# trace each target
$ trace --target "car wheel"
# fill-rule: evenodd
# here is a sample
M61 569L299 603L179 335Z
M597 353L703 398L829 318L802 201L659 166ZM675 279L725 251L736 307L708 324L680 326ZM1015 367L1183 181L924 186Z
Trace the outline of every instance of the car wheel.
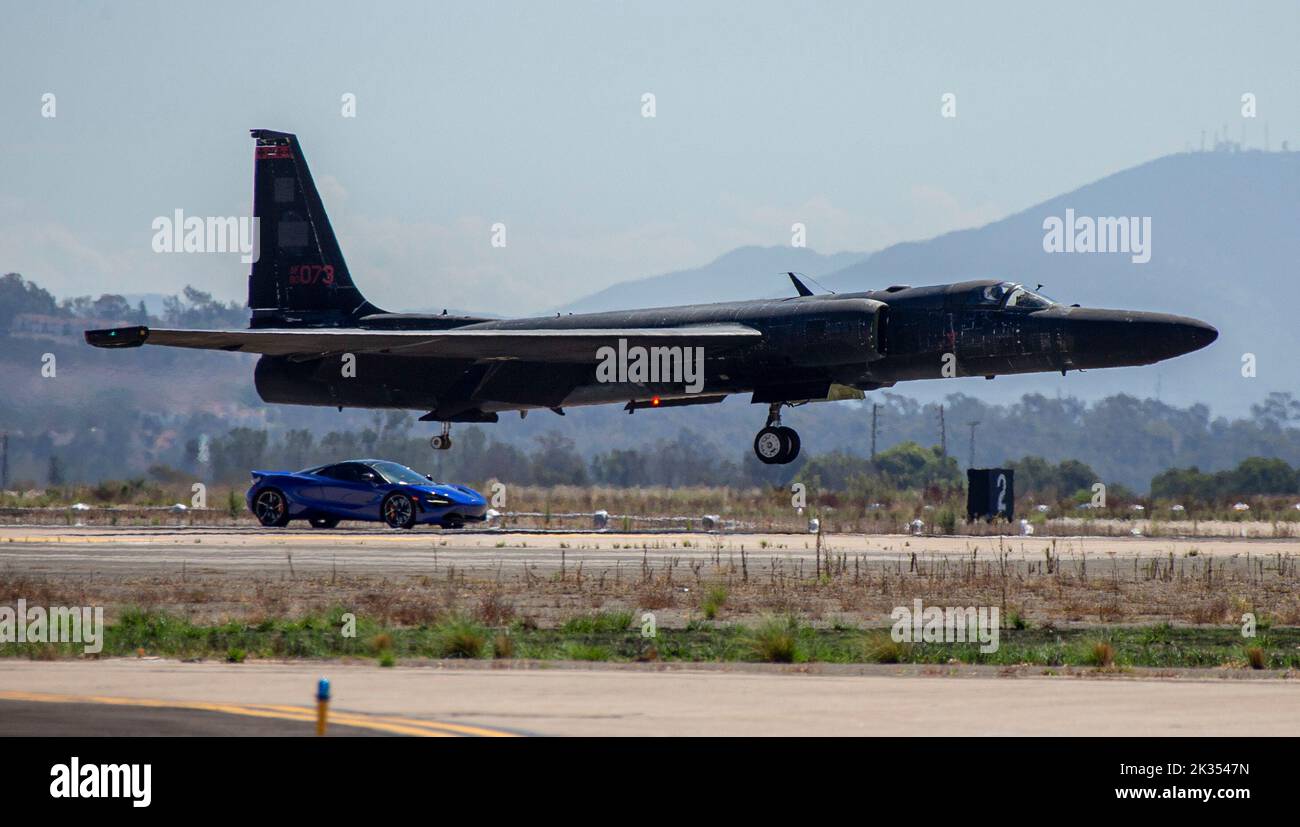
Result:
M339 518L327 517L318 517L309 519L310 524L313 528L322 529L331 529L336 527L339 522Z
M409 529L414 526L416 517L416 507L414 501L408 496L404 494L392 494L384 500L381 506L381 514L388 527Z
M258 492L253 503L253 512L262 526L269 527L283 527L289 523L289 512L288 503L284 496L277 488L265 488Z

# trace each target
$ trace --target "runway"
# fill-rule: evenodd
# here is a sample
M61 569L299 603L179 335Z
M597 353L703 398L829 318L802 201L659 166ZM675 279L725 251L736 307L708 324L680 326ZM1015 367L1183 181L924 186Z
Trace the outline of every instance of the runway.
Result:
M173 575L184 571L198 575L365 574L422 574L451 568L468 575L520 574L525 568L543 574L582 563L588 571L673 564L685 567L701 563L753 564L762 569L774 561L813 566L818 555L816 536L801 534L611 534L593 532L541 534L475 532L397 531L381 528L339 530L175 527L150 529L89 527L0 526L0 565L30 575ZM1156 538L916 537L905 535L824 535L821 553L881 561L952 558L992 561L1004 554L1012 561L1042 561L1046 552L1061 560L1206 556L1221 557L1300 554L1300 540L1184 539Z
M1300 684L1286 679L1252 680L1221 678L1170 680L1117 677L952 676L839 674L833 669L752 666L733 669L591 668L495 668L490 664L381 667L338 663L185 663L151 660L35 662L7 660L0 667L0 693L51 693L106 698L202 705L230 705L303 710L321 673L329 676L335 688L333 716L337 723L397 721L435 731L460 726L466 734L523 734L569 736L916 735L1300 736ZM130 726L139 735L174 732L175 712L144 706ZM248 721L234 714L193 725L192 734L239 734ZM78 707L49 703L50 716L68 710L60 731L75 730L93 718ZM0 736L23 733L24 718L6 714L10 707L0 694ZM262 734L307 734L311 725L303 718L292 731L292 719L268 726Z

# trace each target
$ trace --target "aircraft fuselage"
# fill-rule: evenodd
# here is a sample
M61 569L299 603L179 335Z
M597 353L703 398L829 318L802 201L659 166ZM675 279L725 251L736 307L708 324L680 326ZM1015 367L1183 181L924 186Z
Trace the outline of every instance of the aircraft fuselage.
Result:
M1045 307L1006 307L1004 294L1014 289L1000 281L979 281L929 287L477 322L462 327L479 330L554 330L676 327L735 322L761 331L761 340L713 354L705 350L704 384L695 392L702 397L747 393L762 403L824 398L831 384L869 390L910 380L1060 371L1149 364L1206 346L1218 333L1198 320L1163 314L1050 305ZM593 352L585 364L531 363L526 357L478 363L395 355L359 354L355 378L341 378L335 358L263 357L257 372L258 391L267 402L386 408L428 408L428 419L482 421L499 411L689 398L690 394L681 382L625 383L598 381ZM421 317L403 317L402 328L417 329ZM391 329L395 320L380 317L370 323ZM983 298L992 287L996 301Z

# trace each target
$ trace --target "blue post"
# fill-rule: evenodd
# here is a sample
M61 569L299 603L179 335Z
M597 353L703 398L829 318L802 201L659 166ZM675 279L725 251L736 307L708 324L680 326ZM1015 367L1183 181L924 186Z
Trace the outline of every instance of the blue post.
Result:
M317 720L316 735L323 736L326 731L328 703L330 699L330 683L328 678L322 677L319 681L316 695L317 705Z

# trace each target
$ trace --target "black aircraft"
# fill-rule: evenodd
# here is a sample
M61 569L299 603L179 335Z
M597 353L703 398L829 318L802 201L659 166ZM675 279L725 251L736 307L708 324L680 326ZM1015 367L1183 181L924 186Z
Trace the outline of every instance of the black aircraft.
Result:
M424 410L422 420L442 423L442 433L430 441L435 449L449 448L451 422L496 422L500 412L544 408L561 415L568 406L620 403L628 410L717 403L730 394L751 393L751 402L768 406L766 423L754 440L755 453L764 463L788 463L798 455L800 442L795 430L781 425L781 408L811 401L852 397L906 380L1073 370L1151 364L1205 347L1218 337L1215 328L1195 319L1155 313L1064 306L1011 281L982 280L923 287L897 286L859 293L815 295L792 273L797 297L506 320L464 316L388 313L366 301L351 277L295 135L256 129L254 214L260 223L260 252L249 277L250 328L243 330L179 330L136 327L86 331L86 342L98 347L166 346L259 353L255 384L266 403Z

